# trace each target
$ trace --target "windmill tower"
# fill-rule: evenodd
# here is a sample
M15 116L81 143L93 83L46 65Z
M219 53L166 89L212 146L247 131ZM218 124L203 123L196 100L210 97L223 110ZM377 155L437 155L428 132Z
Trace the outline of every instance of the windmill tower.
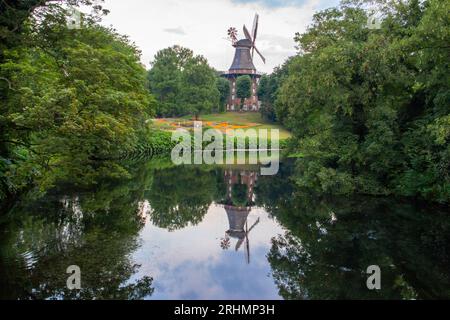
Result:
M236 94L236 80L239 76L248 75L252 80L251 97L244 101L244 111L259 111L260 105L257 95L257 89L261 75L256 69L253 63L254 53L256 52L265 64L265 59L256 47L255 44L257 36L259 17L256 13L253 24L252 33L250 33L244 24L243 28L245 39L237 40L237 30L233 27L228 30L228 35L235 50L235 54L233 62L228 72L223 74L230 82L230 95L227 106L227 111L235 111L240 110L240 100Z

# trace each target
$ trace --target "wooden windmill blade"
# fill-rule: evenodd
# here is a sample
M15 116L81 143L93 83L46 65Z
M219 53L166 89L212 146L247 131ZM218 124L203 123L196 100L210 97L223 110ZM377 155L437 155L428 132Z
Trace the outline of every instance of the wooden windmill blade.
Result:
M252 231L254 227L259 224L260 220L260 218L258 218L256 222L248 229L248 222L246 222L246 226L245 243L245 248L244 246L246 259L247 264L250 264L250 250L249 237L248 237L250 232Z
M244 242L245 238L241 239L238 240L240 241L238 241L235 247L235 251L239 251L240 248Z
M255 44L256 40L259 23L259 16L260 15L256 14L254 20L252 31L252 33L251 35L249 31L244 24L244 28L243 26L244 33L246 37L252 44L252 51L251 56L252 54L252 60L254 56L254 51L256 51L261 58L264 63L266 62L266 60L264 56L260 53Z
M258 49L254 46L253 48L254 48L264 63L266 63L266 60L264 56L260 53Z
M247 264L250 264L250 252L249 241L248 234L249 232L248 227L248 223L246 223L246 227L245 242L245 255Z
M255 44L257 36L258 27L259 21L259 15L257 14L255 14L252 30L253 45L252 52L252 57L253 59L255 48Z
M258 225L260 221L260 218L258 218L254 224L252 226L247 232L247 234L251 232L254 227L256 227L257 223Z
M257 40L256 39L258 29L259 21L259 15L257 14L255 14L255 16L253 24L252 33L253 41Z
M245 37L253 43L253 41L249 31L248 30L244 24L243 29Z
M248 235L253 229L260 222L260 218L258 218L256 222L248 229L248 224L246 221L246 225L245 238L239 240L236 245L235 250L238 251L244 242L245 239L246 245L248 245L249 244L248 239Z

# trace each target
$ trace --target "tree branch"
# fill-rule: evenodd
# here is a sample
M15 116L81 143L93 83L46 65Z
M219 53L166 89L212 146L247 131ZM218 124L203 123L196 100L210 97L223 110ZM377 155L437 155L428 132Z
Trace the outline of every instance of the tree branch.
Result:
M0 80L3 80L7 82L8 84L9 89L13 91L17 91L17 90L13 88L10 80L6 78L2 77L0 77Z

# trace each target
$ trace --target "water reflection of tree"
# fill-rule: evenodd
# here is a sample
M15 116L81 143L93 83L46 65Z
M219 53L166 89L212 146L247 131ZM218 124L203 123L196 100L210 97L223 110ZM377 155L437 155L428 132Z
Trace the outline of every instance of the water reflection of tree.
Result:
M401 204L391 199L376 199L370 198L325 200L294 189L289 196L280 196L280 200L269 204L273 209L272 213L288 230L285 235L273 239L272 247L268 256L273 272L273 276L282 296L287 299L375 299L450 298L450 240L450 222L443 213L422 211L411 204ZM367 267L376 264L382 268L382 291L369 291L366 286L367 275L365 273ZM338 220L333 219L334 214Z
M147 193L147 197L151 205L152 210L151 215L151 220L156 226L173 231L174 230L181 229L189 225L196 225L202 221L210 205L218 195L217 191L221 185L216 176L221 174L212 170L208 170L198 167L181 166L168 169L155 171L153 184L151 190Z
M151 183L151 175L145 166L136 166L131 172L131 178L118 181L104 181L93 188L79 192L71 192L69 186L52 191L48 196L39 200L25 200L10 215L2 229L9 231L1 234L0 298L17 299L140 299L152 295L152 277L144 277L133 282L131 279L140 266L133 263L129 255L138 247L138 234L143 225L141 213L143 195L147 185ZM69 265L77 265L81 268L82 278L82 291L69 291L66 287L67 274L66 270Z

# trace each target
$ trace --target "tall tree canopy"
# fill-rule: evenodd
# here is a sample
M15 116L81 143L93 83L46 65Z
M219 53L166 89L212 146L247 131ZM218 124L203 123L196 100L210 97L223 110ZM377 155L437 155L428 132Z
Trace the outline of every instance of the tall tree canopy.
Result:
M219 104L220 93L216 85L216 73L208 64L206 60L202 57L196 57L189 62L183 71L182 76L181 99L181 103L185 111L193 115L198 119L199 115L203 113L211 113Z
M291 60L292 59L288 59L281 67L276 67L273 72L269 75L263 75L260 80L257 92L258 98L261 103L261 108L260 110L263 117L268 120L273 121L278 120L276 111L275 106L276 99L278 94L278 90L281 85L288 74L288 66ZM283 122L283 114L280 109L280 112L278 112L279 120Z
M243 106L245 99L250 98L251 94L252 81L250 77L251 76L246 75L244 76L239 76L236 81L236 94L239 99L241 99L241 110Z
M219 111L221 111L221 112L226 110L226 106L230 93L231 89L230 87L230 83L227 79L220 77L217 80L217 87L219 91L220 96L219 99Z
M124 174L124 170L116 163L94 161L99 158L106 158L118 152L132 149L145 134L145 120L152 115L154 102L146 87L146 72L140 62L140 52L127 38L96 24L96 16L85 16L82 29L69 29L66 24L67 12L61 8L61 1L47 5L41 0L41 7L19 22L20 32L2 51L0 67L0 93L2 100L0 107L0 179L1 187L0 198L11 196L30 182L38 180L43 188L52 184L57 179L91 182L93 177L107 173L111 175ZM7 17L8 10L2 13L2 23ZM14 28L5 32L16 32Z
M158 103L157 110L157 114L161 116L171 116L180 115L182 112L182 107L180 103L180 95L182 84L182 72L185 68L189 60L193 59L193 54L192 50L178 46L175 46L158 51L153 62L151 64L152 66L148 74L148 77L151 91L157 99Z
M450 2L438 0L375 1L383 17L380 30L367 28L368 17L363 5L371 1L354 0L342 2L341 7L328 9L315 14L313 22L306 33L295 35L301 53L290 62L288 76L279 90L276 104L278 117L293 131L299 156L297 181L299 185L325 192L341 193L396 194L408 196L418 196L435 201L448 202L450 198L450 151L449 147L450 131L450 74L449 70L450 52Z
M172 47L161 50L156 54L150 70L148 76L151 91L156 97L158 101L157 108L157 114L160 116L178 116L190 114L198 116L201 112L212 111L213 107L217 107L219 103L219 92L215 85L216 81L216 73L208 64L205 58L201 56L195 56L192 50L177 45Z

